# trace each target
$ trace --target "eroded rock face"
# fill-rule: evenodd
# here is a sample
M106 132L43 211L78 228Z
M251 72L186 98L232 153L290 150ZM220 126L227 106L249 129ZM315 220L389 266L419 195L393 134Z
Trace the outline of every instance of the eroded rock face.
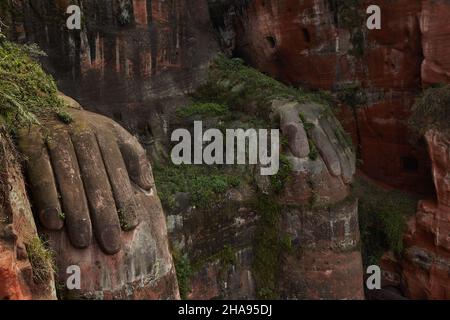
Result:
M82 110L70 109L72 123L64 124L57 120L46 120L46 134L42 128L31 128L20 133L19 148L26 157L26 170L39 232L48 240L48 245L54 253L58 272L57 277L61 298L113 299L175 299L179 297L175 271L168 245L168 239L164 214L154 184L151 167L144 150L135 137L109 118ZM73 265L79 270L80 288L72 288L65 286L73 271L68 272Z
M393 279L392 284L402 288L404 293L408 298L417 299L450 299L450 291L449 275L450 267L450 217L449 194L450 190L449 179L450 157L450 141L447 135L431 130L426 135L430 155L433 165L433 174L437 195L437 201L424 200L419 203L417 214L410 220L405 238L405 248L404 252L399 260L385 256L383 260L383 266L387 279Z
M283 211L282 229L292 238L295 245L294 253L284 254L281 260L280 285L280 294L285 299L364 299L364 293L362 284L363 272L361 254L357 248L360 240L359 233L357 200L349 199L325 209L302 210L294 209Z
M423 8L421 13L420 26L422 34L422 39L424 60L422 64L422 80L424 84L447 83L450 81L450 65L449 54L450 50L449 41L449 32L450 28L448 23L447 18L450 13L450 4L445 1L430 1L422 0L422 6Z
M245 168L240 174L242 182L240 186L228 192L223 203L219 203L209 210L196 209L191 206L178 206L183 209L169 211L170 233L175 245L185 251L196 266L200 265L191 280L191 291L186 295L190 298L254 298L266 295L284 299L363 299L363 270L359 245L360 240L356 200L351 198L350 186L355 172L355 154L341 126L327 106L312 102L302 103L293 98L266 98L259 101L253 94L260 89L232 75L213 69L211 79L224 93L238 92L247 99L241 108L234 106L238 111L252 114L256 110L266 110L263 114L272 120L271 126L279 128L286 141L281 151L289 163L289 173L282 190L274 191L269 177L260 175L259 168ZM268 228L279 238L286 239L289 248L278 251L277 244L273 244L276 264L265 271L268 278L273 276L273 282L267 287L262 286L258 268L268 268L257 259L271 260L273 256L261 258L261 245L257 240L264 228ZM268 212L254 203L264 202L261 196L274 205ZM214 127L221 123L221 119L207 118L204 122ZM231 246L230 257L224 260L222 249L224 245ZM192 119L184 119L186 128L190 128ZM270 226L264 225L268 219L274 219ZM179 194L180 203L188 196ZM252 185L247 181L256 181Z
M56 299L56 295L53 275L51 270L47 270L46 277L41 277L37 282L29 257L27 251L26 244L37 240L38 236L25 186L16 152L12 143L5 131L1 128L0 133L0 227L0 300L46 299L51 300Z
M48 14L63 11L68 1L57 1L55 5L41 1L21 4L26 19L12 18L15 26L12 37L37 43L50 54L46 64L65 91L76 97L91 110L96 110L123 123L134 132L151 131L152 139L161 138L167 133L166 115L185 100L183 93L194 89L203 78L204 68L217 47L210 22L206 0L135 1L124 7L111 6L107 1L82 1L85 16L83 32L68 32L59 23L43 18ZM280 295L285 298L362 298L362 265L357 243L359 239L354 201L342 203L349 195L355 164L354 154L342 140L340 126L332 115L322 114L323 108L315 104L301 104L288 101L274 101L273 106L281 121L280 126L289 141L289 160L293 166L292 179L280 196L282 205L317 205L320 209L282 212L282 232L288 232L294 242L295 252L282 256L287 268L282 267L278 278ZM336 26L331 4L324 1L239 1L235 9L241 26L230 28L236 21L225 21L222 30L222 40L237 50L261 70L268 72L288 83L307 85L316 88L332 89L354 79L355 74L363 80L365 72L357 58L347 54L353 47L349 31ZM252 237L257 221L256 214L240 203L216 224L211 224L209 217L217 213L190 212L168 217L179 228L171 228L172 238L180 237L187 249L195 254L213 254L230 240L241 248L235 253L237 264L233 267L209 262L193 281L192 298L228 297L233 298L254 298L256 294L252 273ZM124 273L118 261L102 256L102 249L96 245L87 251L103 258L95 259L85 252L73 249L66 235L53 237L61 253L60 260L63 268L75 261L91 272L87 279L88 295L95 297L125 297L122 289L136 277ZM381 89L394 84L400 88L403 80L387 78L376 73L382 63L374 62L371 69ZM140 224L125 241L152 242L146 237L136 240L134 235L154 232L151 226ZM375 123L391 124L393 115L385 108L381 120L370 114ZM317 154L313 156L305 125L299 116L300 111L312 127L309 134ZM107 268L117 271L110 280L93 283L93 279L111 275ZM379 132L388 132L386 125L369 132L378 140ZM387 49L372 61L382 60L391 54ZM399 8L408 8L408 17L412 16L414 7L402 3ZM400 98L391 103L403 102L404 94L391 94ZM392 54L395 61L403 59L397 51ZM385 166L400 165L387 159ZM349 123L355 124L354 115L351 111ZM219 16L225 16L226 8L222 6ZM367 153L366 158L371 161L377 157ZM153 260L152 252L141 255ZM155 294L144 296L160 298L165 295ZM397 133L394 128L387 140ZM365 119L365 113L358 112L358 116ZM398 144L394 144L392 150L399 150ZM232 1L219 1L227 6ZM392 166L389 175L396 170ZM138 262L136 268L143 268ZM153 270L146 270L153 276Z
M450 142L447 134L432 129L425 136L432 165L432 174L436 196L436 201L420 201L416 216L411 219L405 239L406 248L402 259L392 264L386 263L389 259L384 259L383 264L389 277L398 279L397 285L404 288L405 295L414 299L450 299L449 277L450 267L450 248L449 244L450 224L450 187L449 176L450 154ZM427 1L423 0L420 18L420 28L422 35L423 54L424 58L421 69L421 77L424 85L429 85L449 82L448 40L448 25L446 18L450 9L450 4L445 1Z
M155 143L164 138L159 134L165 126L164 114L186 102L184 93L193 90L204 78L204 72L209 60L218 51L210 22L206 0L176 0L162 1L133 0L117 1L69 1L61 0L48 2L44 1L15 1L17 15L13 14L8 18L11 22L10 35L12 39L36 43L49 54L46 62L47 70L54 75L61 90L78 100L85 108L108 116L118 121L131 131L150 135L149 143ZM69 4L79 4L82 9L82 31L70 31L65 27L66 11ZM151 122L152 118L160 121Z
M422 47L419 24L422 5L420 0L383 1L361 1L359 6L350 5L343 14L341 9L351 2L339 1L311 0L303 1L285 0L257 1L221 1L222 5L227 7L233 18L222 20L216 17L215 24L222 36L222 44L259 69L288 84L305 86L314 89L324 89L339 92L345 91L347 85L356 83L365 100L358 106L352 105L352 101L342 101L340 119L359 147L362 161L362 169L370 176L393 186L423 192L430 190L429 163L425 148L414 148L408 141L408 131L405 123L421 83ZM382 12L382 29L369 31L365 27L365 8L371 4L380 5ZM422 21L426 21L435 20L427 17L432 9L428 8ZM436 5L428 4L434 10L439 10ZM430 48L431 53L437 51Z
M450 174L449 170L450 158L450 140L448 135L435 130L431 130L426 134L425 138L427 142L430 156L432 163L432 171L437 197L437 202L439 206L450 207Z
M423 201L419 204L418 211L409 228L409 232L406 236L406 242L408 246L405 253L405 261L402 265L408 295L413 298L450 299L450 285L449 281L450 263L450 190L450 140L447 135L432 130L425 134L433 167L433 175L437 196L437 202Z

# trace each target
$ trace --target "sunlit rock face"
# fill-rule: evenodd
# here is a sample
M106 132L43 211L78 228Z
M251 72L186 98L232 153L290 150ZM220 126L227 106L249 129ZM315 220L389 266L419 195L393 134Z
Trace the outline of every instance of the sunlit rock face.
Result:
M193 90L201 80L207 63L217 49L210 24L207 4L205 0L182 0L156 1L138 0L104 1L61 1L17 1L16 13L9 17L14 27L10 32L13 39L37 43L48 55L46 62L47 69L56 77L61 90L80 101L82 105L89 109L109 116L120 122L134 132L138 130L145 133L150 115L158 114L184 103L184 93ZM82 26L81 31L66 29L66 19L70 16L64 12L71 3L80 5L82 12Z
M348 7L345 14L341 13L346 1L309 0L305 1L284 0L278 1L237 1L212 1L214 22L222 37L222 45L229 51L241 56L252 65L284 82L295 86L300 85L314 89L323 89L340 92L350 84L356 84L364 96L364 101L355 110L350 101L342 101L340 119L360 147L362 169L372 177L394 186L422 192L430 191L429 163L424 146L415 149L408 141L408 132L405 122L421 84L422 47L419 22L422 6L420 0L384 1L361 1L359 6ZM372 4L379 5L382 11L382 30L368 30L365 26L365 9ZM230 14L231 18L220 19L214 10L221 11L225 6ZM354 23L347 23L349 18Z

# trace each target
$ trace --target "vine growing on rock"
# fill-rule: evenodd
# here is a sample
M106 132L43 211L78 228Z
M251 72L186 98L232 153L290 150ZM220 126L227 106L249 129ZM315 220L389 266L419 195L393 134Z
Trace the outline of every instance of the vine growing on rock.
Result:
M281 208L277 201L271 197L261 194L256 200L254 206L255 211L258 212L259 218L254 240L254 259L252 267L253 274L256 286L256 294L259 299L278 299L276 284L276 276L279 264L279 257L284 244L283 240L280 234Z

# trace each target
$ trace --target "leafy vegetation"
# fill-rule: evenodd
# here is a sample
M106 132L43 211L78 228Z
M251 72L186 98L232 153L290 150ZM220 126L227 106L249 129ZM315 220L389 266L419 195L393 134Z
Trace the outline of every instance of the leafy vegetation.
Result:
M317 148L313 141L310 139L308 139L310 148L310 153L308 154L308 158L313 161L316 161L318 159L319 155L318 149Z
M244 66L242 59L229 59L224 56L219 56L214 62L211 69L209 81L203 86L193 95L193 99L198 102L207 103L215 103L227 107L232 111L248 111L252 106L257 105L256 116L263 118L267 118L269 103L276 98L284 98L296 100L303 103L308 102L314 102L325 105L329 105L331 100L331 95L324 92L308 92L297 88L289 87L274 79L250 67Z
M174 260L176 271L179 289L181 299L186 300L189 292L191 291L190 279L193 273L190 261L186 255L182 255L179 251L173 251L172 254Z
M200 208L206 208L210 207L220 199L229 188L236 187L240 184L240 180L239 176L225 173L217 167L213 166L203 166L183 165L179 166L171 165L166 166L155 166L154 169L155 180L158 187L158 193L163 205L167 208L172 209L175 204L175 194L179 192L185 192L191 194L191 200L193 205Z
M292 254L294 251L294 245L290 235L286 234L281 238L280 242L282 250L288 253L288 254Z
M421 96L416 101L412 109L412 114L409 121L409 124L413 131L420 135L424 134L431 129L436 129L445 132L450 132L450 85L447 84L429 88L425 90Z
M363 106L367 103L367 97L362 89L358 83L351 83L346 85L337 92L337 98L343 103L352 109L356 109Z
M206 257L202 257L195 259L192 263L192 268L194 271L198 271L202 268L208 263L217 261L219 264L219 273L224 276L228 268L229 267L236 264L236 250L232 246L227 244L223 246L221 250L214 254Z
M279 163L279 170L277 174L275 175L270 176L272 188L277 195L283 191L286 184L289 180L292 169L292 166L290 162L286 156L282 154L280 154Z
M56 271L54 263L54 254L51 250L47 248L46 243L40 238L37 236L26 242L26 248L27 252L33 271L33 278L34 282L39 284L44 283L49 280L52 276L52 274Z
M57 87L52 77L44 72L39 64L34 59L45 54L34 45L18 45L10 42L0 35L0 122L11 130L15 130L19 128L35 124L39 124L41 119L56 115L66 123L71 121L70 115L64 110L65 106L63 102L57 95Z
M391 250L395 253L399 254L403 249L403 236L406 229L406 222L408 217L416 213L417 199L410 195L400 191L384 189L362 178L358 178L353 186L354 196L359 197L359 218L361 234L363 260L366 265L377 264L382 254L386 251Z

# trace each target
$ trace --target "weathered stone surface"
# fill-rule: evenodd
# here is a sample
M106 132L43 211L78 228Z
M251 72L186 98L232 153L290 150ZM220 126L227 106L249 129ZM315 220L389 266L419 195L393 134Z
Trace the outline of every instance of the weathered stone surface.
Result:
M217 15L215 23L228 45L233 47L234 52L259 69L288 84L305 86L314 89L324 89L339 92L349 84L358 84L366 100L356 111L352 111L353 106L344 103L346 110L338 116L351 134L360 151L362 169L368 175L393 186L427 193L432 188L429 173L429 161L424 148L416 148L409 143L408 132L405 122L421 84L422 44L418 17L421 13L422 3L426 3L422 20L431 21L429 30L438 27L440 19L426 18L446 5L444 1L403 0L394 2L386 0L362 1L360 7L350 8L350 18L357 29L348 27L338 12L340 7L347 4L341 1L311 1L278 0L264 1L257 0L248 2L234 1L221 1L234 14L223 22ZM365 7L374 4L380 6L382 11L382 30L368 30L364 28ZM439 54L432 46L445 48L444 41L440 41L433 45L424 40L433 55L430 60L449 55ZM434 37L431 31L425 34L427 40ZM361 31L361 40L351 38ZM446 28L441 28L436 37L445 33ZM447 17L443 13L442 22Z
M225 264L219 260L215 260L205 265L191 280L191 290L187 298L204 300L217 298L228 299L252 299L256 296L255 289L255 285L251 269L252 261L252 252L251 248L245 248L234 253L234 265L229 265Z
M309 155L310 151L308 139L304 126L301 121L299 114L298 104L290 102L284 103L281 101L274 101L272 108L277 109L280 119L280 128L283 134L288 140L289 147L294 156L301 158L307 157Z
M69 275L66 271L69 266L79 266L81 273L81 290L61 290L60 296L67 298L112 299L178 299L179 295L173 262L169 251L165 217L154 185L150 164L145 157L145 152L134 137L111 119L82 110L70 109L72 123L65 125L54 120L47 120L48 139L44 139L42 134L37 134L41 129L32 129L33 135L26 131L21 132L19 145L22 152L28 156L30 188L36 203L41 203L40 197L48 198L49 193L39 188L55 188L56 183L61 194L53 208L64 225L61 231L38 224L40 234L44 235L55 255L58 274L57 280L63 288ZM43 185L40 172L35 166L36 155L49 171L54 179ZM50 156L44 156L49 151Z
M198 0L192 1L179 0L146 2L135 0L132 4L133 12L120 12L103 2L96 8L90 3L84 3L83 11L87 13L82 32L61 32L58 23L41 19L30 7L28 2L22 2L26 20L16 19L12 36L19 40L26 39L40 44L49 54L46 64L58 80L63 90L78 98L87 109L99 111L121 122L134 132L148 134L149 145L163 144L169 125L166 119L176 106L186 103L185 93L194 89L203 80L207 64L217 49L209 19L207 1ZM277 112L289 141L290 159L293 166L292 178L277 200L283 205L314 207L320 214L305 214L305 220L294 232L306 235L309 248L303 256L285 255L290 270L280 270L278 280L283 297L362 299L360 274L362 270L360 254L354 242L359 239L353 206L337 210L333 205L349 197L349 186L355 170L355 155L335 134L340 127L334 117L321 119L324 109L314 104L300 106L287 102L287 112ZM363 74L355 59L347 53L351 48L349 31L336 27L326 1L252 1L245 15L241 30L222 29L222 39L231 45L257 67L291 84L306 84L310 87L331 89L352 79L353 74ZM142 222L123 236L122 250L112 257L104 254L105 247L98 246L94 236L88 249L75 249L66 233L49 233L52 245L57 247L61 271L70 263L78 263L90 275L83 279L84 296L102 298L160 298L177 296L167 249L157 245L165 241L165 226L157 199L150 201L147 195L133 185L133 191L151 203L144 205L154 218L149 222ZM255 298L255 290L251 273L252 253L251 247L258 215L243 204L249 198L236 192L230 196L232 208L220 208L206 212L183 205L183 209L169 216L171 237L175 244L185 248L194 259L213 256L227 243L239 248L235 267L224 268L216 261L208 261L194 277L190 298ZM308 140L307 124L299 120L299 112L304 112L308 121L316 125L310 142L317 145L317 155L311 154L313 149ZM42 3L35 10L43 16L54 9L50 4ZM143 158L125 162L139 168ZM232 93L243 90L243 84L233 84ZM128 273L122 261L135 267ZM60 1L56 9L61 10L68 2ZM130 15L130 21L124 21L123 13ZM137 251L145 241L145 250ZM380 83L392 83L381 78ZM257 110L256 102L250 109ZM378 71L376 63L371 70ZM149 287L141 287L142 281ZM115 246L109 253L118 250Z
M441 0L437 1L430 1L422 0L422 10L420 18L420 26L422 34L422 42L424 59L422 63L422 82L427 85L439 83L446 83L450 82L450 47L449 43L450 35L450 27L448 21L448 17L450 13L450 4L446 1Z
M219 50L210 22L207 0L180 0L158 1L129 0L122 2L130 4L123 8L110 1L73 1L69 4L82 4L82 31L71 31L65 28L65 20L50 17L64 17L69 1L37 1L31 4L27 1L15 1L16 10L8 18L12 27L8 30L12 39L38 44L49 56L44 62L46 69L57 79L60 89L80 102L86 109L106 115L116 120L133 132L149 136L149 147L157 158L161 154L160 138L157 133L166 130L168 114L187 102L184 94L192 91L204 80L209 61ZM156 118L162 119L155 124L149 121Z
M425 134L433 166L433 174L437 196L437 202L428 200L420 202L415 216L409 221L408 228L405 238L405 250L401 258L393 264L383 263L383 267L388 270L391 279L397 277L402 280L396 285L401 287L406 297L414 299L450 299L450 283L449 279L450 261L450 207L448 201L450 186L448 181L450 154L450 143L447 136L441 133L432 130Z
M35 225L23 178L15 149L5 130L0 129L0 300L45 299L51 300L56 299L55 285L52 273L49 269L48 277L38 282L33 278L33 269L26 251L25 244L35 240L38 236Z
M326 209L309 211L292 210L283 212L283 230L292 238L293 246L292 253L284 253L280 265L280 293L283 298L292 299L364 299L363 284L363 274L361 256L357 247L359 242L359 227L356 201L347 201Z
M437 201L440 206L450 207L450 137L435 130L430 130L425 136L428 145L429 153L432 163L432 171L437 198Z

